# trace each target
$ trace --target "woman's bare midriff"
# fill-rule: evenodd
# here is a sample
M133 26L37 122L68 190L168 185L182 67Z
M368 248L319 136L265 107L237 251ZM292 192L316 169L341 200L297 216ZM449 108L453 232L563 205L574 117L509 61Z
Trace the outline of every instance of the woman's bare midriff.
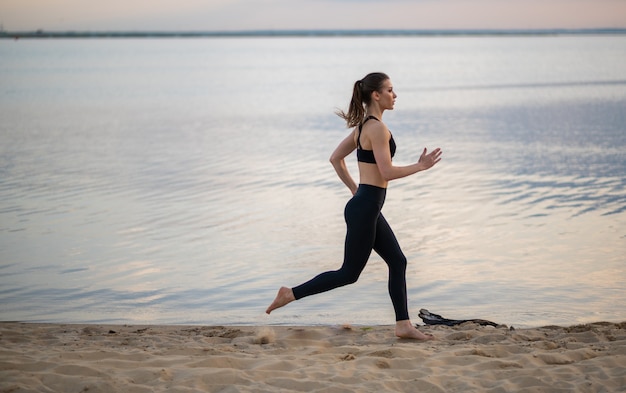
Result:
M358 163L359 173L359 183L364 184L376 186L382 188L387 188L388 183L381 175L377 165L369 163L360 162Z

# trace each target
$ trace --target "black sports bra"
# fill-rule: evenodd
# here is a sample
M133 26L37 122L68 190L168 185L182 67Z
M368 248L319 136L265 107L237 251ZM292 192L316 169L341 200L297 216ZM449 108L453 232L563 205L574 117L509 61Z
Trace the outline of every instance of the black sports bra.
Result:
M359 132L357 140L357 160L360 162L376 164L376 162L373 150L365 150L361 148L360 142L360 138L363 125L369 120L372 119L379 121L376 117L369 115L359 126ZM396 145L392 134L389 143L390 152L392 159L395 154L396 150Z

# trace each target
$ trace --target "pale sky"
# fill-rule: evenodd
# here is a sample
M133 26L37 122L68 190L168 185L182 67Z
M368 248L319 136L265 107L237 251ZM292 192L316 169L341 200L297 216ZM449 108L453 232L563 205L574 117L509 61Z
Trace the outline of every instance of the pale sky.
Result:
M79 0L0 0L0 23L6 31L34 30L39 29L52 31L77 30L154 30L177 31L220 31L306 29L520 29L553 28L626 28L626 0L255 0L111 0L101 1Z

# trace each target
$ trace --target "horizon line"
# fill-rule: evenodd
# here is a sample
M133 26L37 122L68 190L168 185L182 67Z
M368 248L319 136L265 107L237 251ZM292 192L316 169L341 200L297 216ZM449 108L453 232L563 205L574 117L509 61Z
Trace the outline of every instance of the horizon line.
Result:
M162 38L171 37L175 38L196 37L308 37L359 36L418 36L509 35L565 35L626 34L626 28L541 28L539 29L267 29L207 31L199 30L180 31L174 30L48 30L43 29L20 31L0 31L0 38L145 38Z

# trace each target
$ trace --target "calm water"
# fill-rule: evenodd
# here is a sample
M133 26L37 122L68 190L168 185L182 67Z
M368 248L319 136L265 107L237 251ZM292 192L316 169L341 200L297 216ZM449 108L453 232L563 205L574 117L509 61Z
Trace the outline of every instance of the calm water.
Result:
M373 256L357 284L297 302L267 317L262 314L280 285L296 285L322 271L340 267L343 250L343 207L349 195L326 160L348 131L333 111L347 106L353 81L372 70L390 73L399 97L394 111L384 114L398 144L397 164L411 163L424 146L443 148L444 160L433 170L391 183L384 210L409 260L407 275L412 316L417 323L420 307L454 318L484 318L516 326L626 320L626 36L567 36L549 37L266 38L0 41L0 319L28 321L191 324L393 324L393 311L386 290L386 265ZM354 157L348 163L357 177Z

